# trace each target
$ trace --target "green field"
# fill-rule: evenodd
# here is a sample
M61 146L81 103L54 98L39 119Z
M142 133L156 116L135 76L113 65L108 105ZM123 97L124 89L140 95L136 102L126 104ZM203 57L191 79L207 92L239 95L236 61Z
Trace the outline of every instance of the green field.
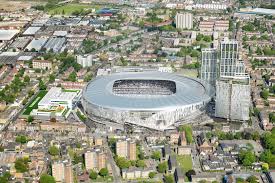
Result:
M38 108L38 104L47 93L47 91L43 90L44 91L40 91L38 94L32 101L25 109L23 113L23 115L29 115L33 109L37 109Z
M86 10L93 9L97 10L101 7L97 5L93 5L77 4L67 4L50 10L49 9L49 14L53 15L56 14L63 14L70 15L74 12L78 11L79 12Z
M187 171L192 169L192 159L190 155L178 155L177 157L177 161L180 167L182 168L183 172L187 172Z

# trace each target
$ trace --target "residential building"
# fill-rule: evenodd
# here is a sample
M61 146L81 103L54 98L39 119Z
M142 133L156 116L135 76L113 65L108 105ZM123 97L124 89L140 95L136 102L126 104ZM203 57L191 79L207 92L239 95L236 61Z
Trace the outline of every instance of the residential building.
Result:
M218 57L217 50L213 48L203 48L201 52L201 71L200 75L201 79L206 81L213 85L215 85L215 82L217 78L217 67Z
M222 78L216 82L216 102L215 113L216 117L224 118L232 120L248 120L249 118L250 95L250 91L251 91L249 83L249 78L237 79L239 78Z
M102 146L103 144L103 138L101 137L95 137L94 140L94 145L97 146Z
M105 153L101 151L102 152L98 152L97 154L98 166L97 164L98 170L102 170L101 169L106 167L106 154Z
M190 13L186 13L182 14L178 13L175 18L176 26L176 28L183 29L192 29L193 27L193 15Z
M116 143L116 154L117 156L127 158L128 153L127 148L127 141L125 140L118 140Z
M93 56L88 54L84 55L76 55L77 63L83 66L84 67L89 67L93 65L94 65Z
M74 183L73 169L71 164L69 163L70 164L65 164L64 171L65 172L64 175L64 182L67 183Z
M64 179L64 175L65 177L64 172L64 166L63 162L54 162L52 165L52 174L56 182L62 182Z
M32 63L34 69L40 69L47 70L52 69L52 65L51 61L45 60L33 60Z
M86 170L92 170L96 168L97 168L97 155L96 151L89 151L84 154L85 164Z
M235 40L230 40L227 38L225 38L220 44L220 66L219 71L220 77L231 77L235 76L237 61L238 63L238 42Z
M136 142L134 141L128 141L128 152L129 160L136 160Z
M130 160L136 160L136 142L131 140L132 139L127 139L125 140L120 140L116 142L116 154L120 157L128 158Z
M145 178L149 178L149 173L154 171L154 169L152 168L144 168L146 169L138 168L134 168L132 167L128 169L123 169L122 172L122 178L125 179L132 179Z

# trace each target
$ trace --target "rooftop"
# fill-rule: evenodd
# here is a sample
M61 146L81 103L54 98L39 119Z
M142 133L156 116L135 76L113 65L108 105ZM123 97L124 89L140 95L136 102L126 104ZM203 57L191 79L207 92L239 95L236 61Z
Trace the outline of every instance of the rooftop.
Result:
M19 34L19 30L0 30L0 41L8 41L12 39L18 32Z
M62 88L58 87L52 87L39 103L39 105L49 105L53 100L64 101L68 101L73 100L74 97L76 97L77 93L76 91L71 91L63 90Z

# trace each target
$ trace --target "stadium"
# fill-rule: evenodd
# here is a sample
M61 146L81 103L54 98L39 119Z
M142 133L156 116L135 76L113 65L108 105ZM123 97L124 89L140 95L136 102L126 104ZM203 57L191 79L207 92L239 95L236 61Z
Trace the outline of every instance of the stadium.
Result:
M94 119L111 122L122 124L130 124L163 131L172 127L176 124L200 114L204 110L206 105L211 99L214 94L214 91L211 85L197 79L194 79L169 73L153 72L128 72L126 73L118 73L106 76L97 77L88 84L83 91L82 102L84 113L92 120Z

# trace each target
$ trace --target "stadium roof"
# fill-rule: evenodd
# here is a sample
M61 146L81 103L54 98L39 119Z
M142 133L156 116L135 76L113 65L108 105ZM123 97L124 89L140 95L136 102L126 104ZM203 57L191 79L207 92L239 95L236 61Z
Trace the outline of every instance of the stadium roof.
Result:
M107 76L98 77L87 85L83 92L83 96L85 100L94 105L107 108L111 108L123 110L142 110L146 111L155 110L166 110L177 107L181 107L185 105L190 105L198 103L205 101L209 101L214 92L213 88L208 84L202 81L181 76L175 74L156 72L140 72L138 73L120 73L114 74ZM171 95L117 95L113 93L113 85L115 81L124 79L155 80L170 80L176 82L176 93Z

